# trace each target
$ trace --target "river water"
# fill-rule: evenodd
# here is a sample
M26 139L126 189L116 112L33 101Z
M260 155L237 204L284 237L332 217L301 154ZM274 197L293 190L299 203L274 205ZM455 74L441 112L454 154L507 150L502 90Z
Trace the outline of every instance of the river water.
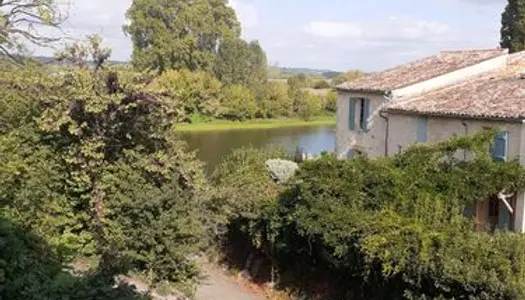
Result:
M305 127L295 127L271 129L261 129L218 131L192 132L182 133L183 138L186 140L191 150L197 150L197 155L199 159L206 163L206 171L209 172L221 161L224 156L229 154L235 148L251 146L258 148L262 148L280 146L293 153L298 146L302 148L307 152L315 155L324 151L333 152L335 148L335 126L307 126Z

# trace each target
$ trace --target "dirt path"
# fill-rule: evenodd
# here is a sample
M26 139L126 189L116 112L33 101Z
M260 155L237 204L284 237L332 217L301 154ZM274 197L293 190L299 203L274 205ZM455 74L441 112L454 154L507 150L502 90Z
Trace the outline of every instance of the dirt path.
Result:
M195 296L195 300L263 300L267 298L259 296L244 290L242 288L239 284L224 274L223 272L208 264L203 264L202 269L204 277L201 284L198 288Z

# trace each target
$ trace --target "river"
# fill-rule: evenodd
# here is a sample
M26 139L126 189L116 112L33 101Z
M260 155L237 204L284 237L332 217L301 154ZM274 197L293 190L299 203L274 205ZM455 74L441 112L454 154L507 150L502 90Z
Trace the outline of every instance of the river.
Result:
M182 133L183 138L186 140L191 150L197 150L197 155L199 159L206 163L206 171L210 172L222 159L226 155L236 148L250 146L258 148L281 146L293 153L298 145L310 154L318 154L324 151L333 152L335 148L335 126L307 126L305 127L295 127L271 129L261 129L218 131L190 132Z

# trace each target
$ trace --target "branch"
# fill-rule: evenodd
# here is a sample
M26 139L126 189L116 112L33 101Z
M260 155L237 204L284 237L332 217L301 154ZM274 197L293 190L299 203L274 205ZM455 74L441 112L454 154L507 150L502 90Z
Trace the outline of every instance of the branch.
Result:
M502 190L499 194L498 192L498 197L505 205L507 209L511 215L514 214L514 210L508 201L508 198L514 197L515 193L505 194L505 190Z

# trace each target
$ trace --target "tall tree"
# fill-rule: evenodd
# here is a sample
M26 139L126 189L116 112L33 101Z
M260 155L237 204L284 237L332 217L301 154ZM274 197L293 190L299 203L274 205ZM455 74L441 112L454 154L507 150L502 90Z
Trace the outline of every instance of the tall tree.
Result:
M215 61L213 69L216 76L225 84L229 85L234 84L246 86L253 89L262 84L267 80L268 68L266 54L256 40L249 43L239 38L225 40L220 46Z
M45 31L39 30L46 27L58 29L65 19L64 15L61 14L58 4L56 0L0 0L0 55L14 58L14 54L23 50L27 43L33 44L39 46L49 46L50 43L58 41L58 37L46 34Z
M214 58L221 41L228 37L232 38L240 36L240 26L234 10L229 6L227 0L197 0L193 1L183 0L134 0L127 13L127 17L130 23L124 27L124 31L130 35L134 48L132 59L133 65L139 69L152 69L161 72L170 69L211 70Z
M501 38L500 43L501 47L509 49L511 53L525 50L525 0L509 0L505 9L502 15L501 24Z

